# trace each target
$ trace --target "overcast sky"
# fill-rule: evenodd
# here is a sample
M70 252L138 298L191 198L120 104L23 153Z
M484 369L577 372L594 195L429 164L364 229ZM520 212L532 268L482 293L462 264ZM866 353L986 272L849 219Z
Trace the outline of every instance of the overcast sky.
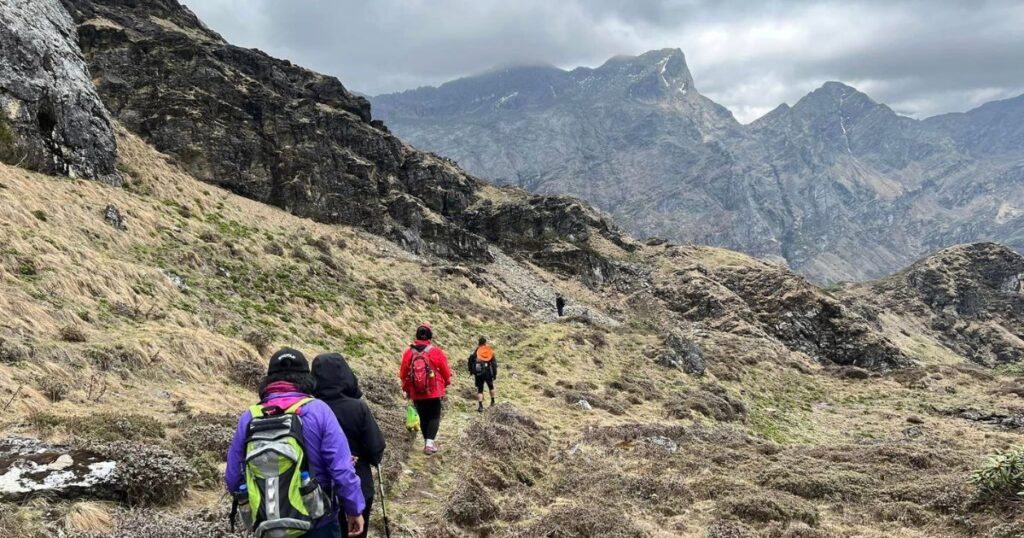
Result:
M235 44L259 48L271 54L340 78L347 88L370 95L431 85L510 63L549 63L566 68L598 65L611 56L672 47L684 50L698 90L731 110L739 120L747 123L783 102L792 103L827 80L845 81L905 115L921 118L940 113L965 110L988 101L1024 94L1024 0L854 0L845 2L701 0L184 0L210 27Z

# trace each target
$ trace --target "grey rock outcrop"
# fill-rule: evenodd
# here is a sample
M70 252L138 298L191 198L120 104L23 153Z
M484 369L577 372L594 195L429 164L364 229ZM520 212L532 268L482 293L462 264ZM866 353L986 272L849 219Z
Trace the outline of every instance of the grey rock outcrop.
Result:
M676 368L688 374L700 377L704 375L706 368L704 355L699 346L692 340L687 338L678 331L674 331L665 339L665 351L657 357L657 361L660 365L672 368Z
M93 179L116 185L122 181L116 167L116 143L110 119L92 84L91 77L78 45L74 23L58 0L8 0L0 4L0 153L0 161L53 175Z
M68 499L82 497L101 499L115 499L120 495L116 475L117 463L96 453L46 444L32 439L8 438L0 440L0 501L19 501L35 496L43 496Z

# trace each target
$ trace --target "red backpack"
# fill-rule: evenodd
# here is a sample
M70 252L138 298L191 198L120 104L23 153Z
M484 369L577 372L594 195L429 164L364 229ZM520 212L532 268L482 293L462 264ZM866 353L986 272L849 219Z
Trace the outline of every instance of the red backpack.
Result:
M411 353L409 370L407 375L413 396L427 396L433 394L435 387L435 370L431 367L428 354L432 347L428 345L421 350L411 347Z

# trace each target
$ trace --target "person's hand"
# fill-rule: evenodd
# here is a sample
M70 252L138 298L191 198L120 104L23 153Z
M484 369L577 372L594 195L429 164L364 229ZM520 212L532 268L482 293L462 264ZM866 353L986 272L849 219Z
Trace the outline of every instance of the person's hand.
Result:
M360 457L352 455L354 456L351 456L352 464L354 467L358 462Z
M351 537L355 537L362 534L365 522L362 515L354 516L346 515L348 530L347 536Z

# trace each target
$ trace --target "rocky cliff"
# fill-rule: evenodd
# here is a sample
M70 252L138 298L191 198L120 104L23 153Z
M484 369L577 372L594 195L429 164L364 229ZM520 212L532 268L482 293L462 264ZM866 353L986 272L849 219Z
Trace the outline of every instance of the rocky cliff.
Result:
M142 3L116 0L88 1L65 0L65 4L77 21L81 46L104 103L118 120L162 151L170 155L196 177L243 195L322 222L353 224L394 239L413 251L466 260L491 260L484 235L496 240L511 228L494 228L480 213L494 210L482 204L479 211L468 211L481 200L482 183L445 160L407 146L371 117L368 101L347 91L337 79L313 72L255 50L232 46L206 27L190 11L173 0ZM584 220L568 215L533 215L534 220L566 220L565 227L597 222L602 230L613 227L587 207ZM586 243L587 235L576 233L569 243Z
M0 5L0 155L0 161L47 173L92 179L117 184L121 180L115 166L117 148L109 116L93 87L86 64L77 44L75 25L58 0L10 0Z
M783 105L748 126L738 124L728 111L699 93L680 50L668 49L630 57L618 57L597 68L566 71L551 67L511 67L426 88L372 98L377 114L408 142L453 158L471 172L496 181L546 193L567 193L590 201L634 234L727 247L767 259L784 260L790 267L816 281L862 280L887 275L922 255L950 244L996 239L1018 249L1024 248L1021 189L1024 149L1019 131L1022 98L991 104L972 112L919 121L901 116L852 87L830 81L792 106Z
M877 309L897 315L903 325L900 330L931 336L956 353L981 365L994 366L1016 363L1024 358L1024 257L1003 246L990 242L950 247L925 258L893 276L877 282L853 287L846 291L846 296L875 305Z

